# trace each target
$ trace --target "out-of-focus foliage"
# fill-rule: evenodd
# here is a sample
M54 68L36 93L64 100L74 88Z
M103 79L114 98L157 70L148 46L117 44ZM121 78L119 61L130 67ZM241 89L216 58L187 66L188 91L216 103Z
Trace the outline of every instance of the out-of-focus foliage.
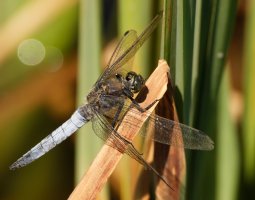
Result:
M77 39L77 30L78 12L77 1L56 1L53 6L51 1L12 1L1 1L0 6L0 41L2 49L0 53L0 106L1 110L0 117L0 158L1 162L0 169L0 199L64 199L68 197L73 187L74 168L73 161L73 139L69 140L32 165L16 171L9 171L9 165L69 117L75 106L75 97ZM31 49L28 57L23 56L28 52L19 52L22 43L32 38L34 41L40 42L45 53L42 62L36 65L28 65L23 63L24 59L29 63L32 63L36 56L32 54L39 51L35 47L33 50L33 43L28 44Z

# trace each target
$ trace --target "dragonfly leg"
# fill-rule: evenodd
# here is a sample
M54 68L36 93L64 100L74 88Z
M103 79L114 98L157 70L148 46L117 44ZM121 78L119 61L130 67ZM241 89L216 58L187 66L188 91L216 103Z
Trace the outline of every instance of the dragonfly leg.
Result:
M118 106L118 109L114 116L112 123L112 127L115 127L117 121L122 110L124 103L124 101L122 104Z
M160 101L160 99L157 99L155 100L145 108L145 110L149 110L154 104Z
M146 107L144 108L141 107L138 102L134 99L132 99L134 98L130 96L129 98L138 110L143 113L144 112L145 112L150 109L153 105L159 101L159 99L154 100L153 102Z

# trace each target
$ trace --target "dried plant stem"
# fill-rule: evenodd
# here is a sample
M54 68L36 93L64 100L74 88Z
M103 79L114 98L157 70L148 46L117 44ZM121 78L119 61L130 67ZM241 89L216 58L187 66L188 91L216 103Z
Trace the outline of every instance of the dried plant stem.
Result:
M96 199L97 195L101 190L103 186L115 168L123 154L117 150L107 145L104 145L99 153L88 170L70 196L68 200L87 199ZM140 92L137 98L145 98L145 100L141 103L141 107L145 107L151 104L155 99L161 99L167 89L168 77L169 68L166 62L160 59L158 66L146 82L146 88ZM147 116L145 114L137 126L132 129L123 127L125 125L120 125L117 131L123 136L131 141L135 136L138 132L141 127ZM135 119L133 112L128 112L125 117L123 121ZM151 111L155 108L156 104L150 109ZM146 92L146 99L145 95Z

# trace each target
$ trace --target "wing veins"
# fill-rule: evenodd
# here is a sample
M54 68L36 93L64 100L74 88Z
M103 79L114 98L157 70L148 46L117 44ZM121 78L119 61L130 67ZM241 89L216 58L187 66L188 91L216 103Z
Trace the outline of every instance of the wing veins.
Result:
M148 38L154 30L162 17L163 12L160 12L151 22L146 28L138 37L126 51L124 51L124 53L120 55L112 65L109 65L98 81L98 82L102 82L110 76L113 72L117 70L125 64L128 60L132 58L138 50ZM115 54L119 48L121 44L121 42L120 42L117 47L114 51L113 55ZM110 60L111 62L114 57L115 56L113 56L112 56ZM122 40L125 39L125 35Z

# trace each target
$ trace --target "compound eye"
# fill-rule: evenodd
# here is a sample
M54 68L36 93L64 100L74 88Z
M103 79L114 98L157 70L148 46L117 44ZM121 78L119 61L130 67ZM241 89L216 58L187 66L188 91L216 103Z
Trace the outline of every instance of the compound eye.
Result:
M141 86L142 87L145 83L145 82L144 78L140 75L138 75L137 79L138 79Z
M133 84L133 88L132 89L134 93L136 93L140 91L144 85L144 80L142 76L141 75L137 75L134 80Z
M126 76L126 80L129 81L133 79L136 75L136 73L134 72L128 72Z

